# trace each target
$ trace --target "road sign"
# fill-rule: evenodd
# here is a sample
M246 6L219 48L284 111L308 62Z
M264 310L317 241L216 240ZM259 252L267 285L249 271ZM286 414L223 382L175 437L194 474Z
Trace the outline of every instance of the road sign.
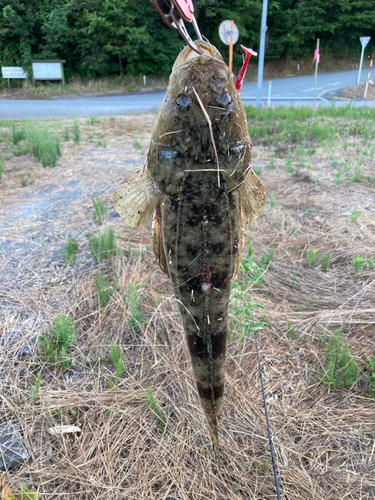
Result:
M7 78L8 79L12 78L19 79L23 79L27 78L27 72L25 71L20 67L3 67L1 68L2 76L3 78Z
M364 49L367 45L371 38L372 37L360 37L360 41L362 45L362 46Z
M229 20L225 20L220 24L219 29L219 35L222 42L227 45L230 45L230 36L232 33L232 43L234 44L238 41L239 35L239 31L237 27L234 22ZM233 23L233 28L231 31L231 23Z
M357 79L357 85L359 85L361 77L361 73L363 60L364 54L364 50L369 41L370 41L371 37L360 37L360 41L362 46L361 57L360 62L359 71Z

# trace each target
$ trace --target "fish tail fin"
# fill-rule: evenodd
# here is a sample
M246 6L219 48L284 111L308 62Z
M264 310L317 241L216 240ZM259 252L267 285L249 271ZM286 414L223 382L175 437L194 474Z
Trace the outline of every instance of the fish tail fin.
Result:
M213 446L216 457L216 461L219 469L220 469L220 452L219 448L218 431L218 420L216 417L215 420L209 423L210 429L210 433Z

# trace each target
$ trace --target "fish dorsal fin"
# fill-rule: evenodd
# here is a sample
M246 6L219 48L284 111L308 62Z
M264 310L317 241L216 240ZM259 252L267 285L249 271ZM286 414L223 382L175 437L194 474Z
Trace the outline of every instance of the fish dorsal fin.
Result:
M249 225L257 219L263 208L266 196L262 183L256 174L251 170L250 170L245 180L239 188L241 203L245 224Z
M146 224L150 219L160 198L160 192L159 190L146 170L137 169L126 178L112 196L112 202L115 209L122 219L133 228L138 228Z

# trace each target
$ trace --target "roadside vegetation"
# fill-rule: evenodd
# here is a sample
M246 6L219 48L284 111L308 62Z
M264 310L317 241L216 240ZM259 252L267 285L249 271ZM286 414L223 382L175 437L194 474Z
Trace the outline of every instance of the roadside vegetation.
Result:
M319 109L311 126L311 108L246 108L253 147L253 167L266 187L267 199L262 215L246 232L246 243L238 277L232 284L229 314L225 397L219 435L222 458L221 474L217 474L210 438L194 386L179 313L170 282L157 267L150 249L151 226L132 231L113 213L109 197L130 169L143 166L153 118L99 118L37 122L0 122L0 150L4 167L0 188L6 240L26 244L31 234L22 232L14 201L19 196L28 207L46 191L72 190L74 201L51 216L56 237L32 244L33 262L24 268L19 254L4 254L10 274L0 284L4 330L1 391L5 399L0 426L10 421L19 423L29 456L25 466L3 475L7 492L18 492L24 486L37 495L87 497L87 490L93 498L239 499L275 497L254 340L256 330L282 496L290 500L331 499L371 500L375 487L374 425L375 403L374 311L375 295L375 213L372 201L375 187L373 109L333 106ZM48 135L58 137L62 155L55 166L43 167L41 160L34 156L25 132L27 127L54 131ZM22 226L42 234L51 234L42 219L31 219L22 211ZM23 186L17 173L26 162L33 163L35 183ZM61 426L76 429L56 435L48 431ZM74 122L80 128L79 146L73 140ZM23 146L23 154L14 155L14 148Z

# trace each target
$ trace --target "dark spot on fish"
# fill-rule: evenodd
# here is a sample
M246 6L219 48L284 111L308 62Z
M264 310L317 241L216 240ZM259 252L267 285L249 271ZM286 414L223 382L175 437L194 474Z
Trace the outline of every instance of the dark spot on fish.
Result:
M225 93L218 97L216 101L221 107L227 107L231 102L231 98L228 93Z
M202 398L210 400L212 399L212 388L203 388L199 381L197 381L197 387L199 395ZM223 396L224 390L224 384L219 385L221 386L217 386L213 387L213 391L214 399L218 399Z
M190 108L191 102L190 98L186 97L188 96L181 95L177 98L176 103L176 104L179 110L182 111L186 111Z

